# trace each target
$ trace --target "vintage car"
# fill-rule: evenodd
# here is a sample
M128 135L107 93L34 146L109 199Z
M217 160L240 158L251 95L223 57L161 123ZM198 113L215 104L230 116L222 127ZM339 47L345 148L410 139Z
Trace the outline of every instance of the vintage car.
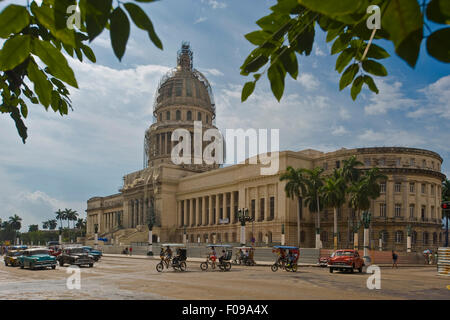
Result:
M364 264L364 260L359 255L358 251L351 249L344 249L342 250L338 250L334 252L328 260L327 265L331 274L334 270L347 271L348 269L352 274L355 268L361 273L363 269Z
M51 255L56 257L60 255L62 251L62 249L60 247L56 246L49 246L48 249Z
M89 246L85 246L81 247L90 255L93 256L94 260L97 261L102 257L102 252L98 250L96 250Z
M55 270L56 266L56 258L50 255L48 249L42 248L34 248L32 249L28 249L23 251L22 255L18 257L20 268L22 269L26 267L30 269L43 268L47 268L49 267Z
M18 258L22 255L23 251L22 249L10 249L6 254L4 258L5 267L6 266L11 266L16 267L20 265L19 263L19 259Z
M63 249L61 254L56 258L60 266L64 266L65 264L83 266L81 265L86 265L90 267L93 267L95 261L94 257L86 252L83 248L79 247L67 247Z
M323 256L319 258L319 262L318 263L320 267L327 267L329 259L331 258L329 257L327 257Z

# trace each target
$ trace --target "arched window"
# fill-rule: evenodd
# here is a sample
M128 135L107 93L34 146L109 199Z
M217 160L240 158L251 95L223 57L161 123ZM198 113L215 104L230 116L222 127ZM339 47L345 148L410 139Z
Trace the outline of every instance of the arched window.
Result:
M193 112L189 111L187 113L187 120L192 120L192 113Z
M436 232L434 232L433 235L433 245L436 245L437 243L438 236Z
M170 120L170 111L167 111L166 114L166 120Z
M198 115L197 120L200 121L202 120L202 117L201 112L198 112Z
M395 242L398 244L402 243L403 239L403 232L401 231L396 231L395 236Z
M385 230L383 230L381 235L382 237L382 241L385 245L388 242L389 238L389 233Z
M258 238L257 242L261 243L262 241L263 243L263 236L262 232L259 232L258 234Z
M181 112L182 111L178 110L176 112L176 120L181 120Z

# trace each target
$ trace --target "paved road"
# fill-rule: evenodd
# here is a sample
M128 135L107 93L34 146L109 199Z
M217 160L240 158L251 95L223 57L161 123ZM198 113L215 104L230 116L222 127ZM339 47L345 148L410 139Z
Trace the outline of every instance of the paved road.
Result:
M450 290L446 288L450 283L450 278L436 275L436 268L403 268L397 269L381 268L381 290L369 290L366 286L367 278L371 275L358 273L350 274L337 272L330 274L327 269L312 267L301 267L296 273L281 271L274 273L266 266L253 267L233 266L230 272L212 271L201 271L198 262L188 262L188 269L185 273L168 270L158 273L155 267L158 261L149 259L131 259L119 257L105 257L92 268L81 268L81 290L67 290L66 283L68 267L58 267L54 270L23 270L19 268L5 267L3 263L0 264L0 299L172 299L256 299L260 300L269 299L445 299L450 300Z

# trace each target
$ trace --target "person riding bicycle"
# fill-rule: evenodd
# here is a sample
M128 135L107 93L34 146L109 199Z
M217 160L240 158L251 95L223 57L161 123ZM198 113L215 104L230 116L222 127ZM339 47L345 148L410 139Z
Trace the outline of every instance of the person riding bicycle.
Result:
M282 267L284 267L286 259L286 257L284 249L279 248L277 253L278 253L277 263L282 265Z
M225 250L222 250L222 253L220 257L219 258L219 264L222 264L224 259L225 259L226 255L226 254Z
M169 263L172 257L172 249L171 251L170 246L168 246L165 252L165 260L167 264Z
M211 264L214 266L215 266L215 262L217 258L215 249L213 248L215 247L211 247L211 252L209 254L209 260L211 260Z
M160 254L160 259L163 260L164 260L165 256L165 252L163 247L161 247Z

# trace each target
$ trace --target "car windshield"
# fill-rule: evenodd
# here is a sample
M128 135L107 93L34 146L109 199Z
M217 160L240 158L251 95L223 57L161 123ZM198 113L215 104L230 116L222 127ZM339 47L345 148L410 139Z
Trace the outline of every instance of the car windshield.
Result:
M333 257L336 256L353 256L354 254L354 252L350 251L338 251L334 253L333 256Z
M76 248L68 250L71 254L84 253L85 253L84 249L80 248Z
M18 256L22 255L22 252L20 251L12 251L14 252L10 252L9 255L10 256Z
M40 254L48 255L48 250L37 250L35 251L30 251L30 253L28 254L33 255L42 255Z

